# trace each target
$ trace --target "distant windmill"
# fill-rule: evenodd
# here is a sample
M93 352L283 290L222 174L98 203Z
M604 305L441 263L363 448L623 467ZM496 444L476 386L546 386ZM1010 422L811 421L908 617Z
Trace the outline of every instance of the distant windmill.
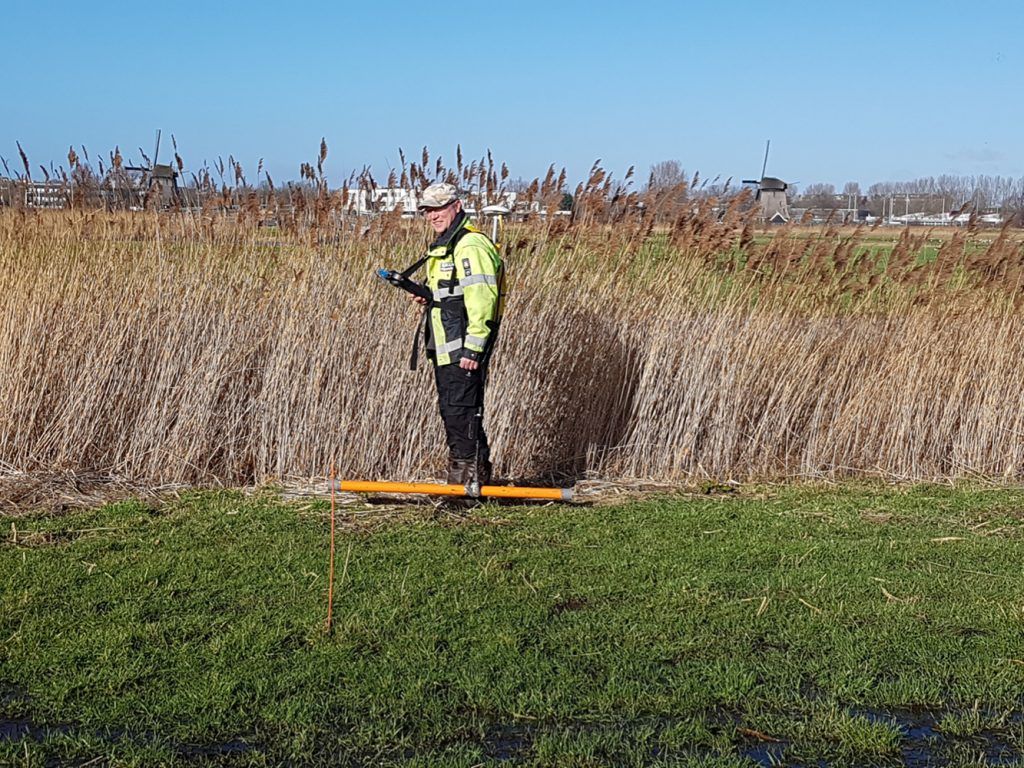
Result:
M140 186L147 196L155 185L161 206L169 205L172 199L178 198L177 173L171 164L158 164L161 135L161 131L157 129L154 155L151 163L140 148L140 153L145 161L150 164L143 166L126 166L125 170L138 172L142 174Z
M760 208L760 216L766 223L777 224L787 223L790 219L786 191L788 187L787 183L778 178L765 176L770 146L770 138L766 143L766 148L760 180L743 180L744 184L757 184L757 190L755 199Z

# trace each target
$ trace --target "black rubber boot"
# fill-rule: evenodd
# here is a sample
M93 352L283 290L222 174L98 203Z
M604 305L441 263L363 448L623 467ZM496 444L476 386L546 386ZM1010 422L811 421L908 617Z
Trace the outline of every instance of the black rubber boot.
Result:
M449 484L465 485L474 482L477 478L477 463L475 459L470 458L466 459L450 459L447 480ZM492 477L492 466L490 461L481 461L479 468L479 486L490 484Z
M459 485L464 485L466 481L465 478L467 470L465 464L465 460L453 458L449 460L446 481L448 484Z
M490 461L481 461L479 468L479 482L480 486L488 485L492 483L493 467Z

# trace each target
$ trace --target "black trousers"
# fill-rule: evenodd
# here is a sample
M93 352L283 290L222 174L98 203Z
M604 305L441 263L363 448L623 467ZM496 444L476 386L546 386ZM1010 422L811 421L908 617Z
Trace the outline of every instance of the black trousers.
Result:
M463 369L456 363L434 367L440 412L445 428L450 457L454 459L474 459L477 455L477 448L479 440L479 458L481 463L489 461L489 448L486 435L483 429L482 418L477 419L478 411L482 417L486 376L485 366L473 371Z

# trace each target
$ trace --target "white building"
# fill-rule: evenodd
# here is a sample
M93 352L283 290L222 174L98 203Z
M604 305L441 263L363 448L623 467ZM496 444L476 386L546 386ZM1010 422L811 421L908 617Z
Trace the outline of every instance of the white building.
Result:
M399 188L380 187L371 190L363 188L348 188L346 212L362 215L366 215L377 212L391 212L399 209L407 216L415 215L419 201L419 190ZM504 192L496 202L488 205L499 205L512 211L516 210L517 192ZM475 207L466 204L465 209L471 215L476 213Z
M935 214L921 212L889 217L885 223L901 226L909 225L916 226L968 226L972 214L966 213L961 213L957 215L950 213L941 213ZM1005 221L999 213L988 213L977 217L977 222L982 225L995 226L1002 225Z

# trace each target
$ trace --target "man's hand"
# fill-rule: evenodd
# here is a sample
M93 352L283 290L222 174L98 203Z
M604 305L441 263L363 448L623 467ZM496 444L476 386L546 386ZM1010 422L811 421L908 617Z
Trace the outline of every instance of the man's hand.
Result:
M471 371L478 369L479 365L478 361L474 360L464 357L462 357L459 361L460 368Z

